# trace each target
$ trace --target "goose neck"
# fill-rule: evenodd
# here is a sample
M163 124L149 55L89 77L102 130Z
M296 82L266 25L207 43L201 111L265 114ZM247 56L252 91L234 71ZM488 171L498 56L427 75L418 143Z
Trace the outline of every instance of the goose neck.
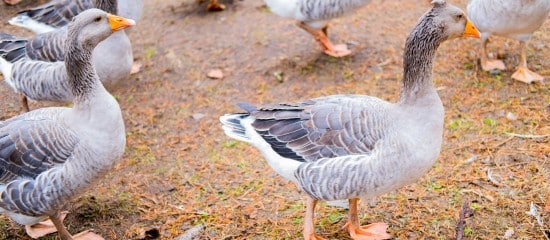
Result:
M67 50L65 54L65 65L67 73L69 85L75 100L74 99L75 104L86 100L97 85L101 85L99 79L91 62L93 47L80 43L76 37L67 39Z
M432 92L433 88L432 74L433 68L433 63L436 51L443 39L440 38L441 33L439 28L433 26L429 18L424 18L415 28L409 36L406 42L405 47L403 63L403 67L404 71L403 76L403 83L400 102L409 102L423 96L428 93Z

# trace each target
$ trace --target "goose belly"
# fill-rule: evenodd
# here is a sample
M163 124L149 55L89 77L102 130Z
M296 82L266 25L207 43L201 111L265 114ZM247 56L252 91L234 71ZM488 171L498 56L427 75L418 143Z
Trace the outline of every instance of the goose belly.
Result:
M530 1L514 0L474 0L469 3L468 8L468 16L479 30L486 35L494 35L506 37L524 41L529 39L533 32L537 30L545 21L550 11L550 1L546 0L534 0Z
M304 0L300 2L300 12L304 17L303 21L313 21L326 20L343 16L344 15L357 9L362 6L366 5L371 0Z

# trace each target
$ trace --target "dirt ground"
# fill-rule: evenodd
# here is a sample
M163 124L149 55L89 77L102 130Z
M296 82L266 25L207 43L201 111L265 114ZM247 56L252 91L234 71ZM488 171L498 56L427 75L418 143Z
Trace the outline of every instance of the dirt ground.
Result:
M94 188L66 206L71 212L65 222L72 234L89 228L109 239L174 239L200 223L206 227L196 239L301 239L305 207L303 194L291 183L274 173L265 162L257 150L244 143L233 141L223 134L217 118L222 114L237 111L236 102L267 103L289 101L334 94L368 94L392 101L398 99L402 73L402 50L406 36L419 17L430 7L427 1L393 0L376 0L355 13L331 22L329 33L334 42L347 44L355 54L340 60L322 54L312 37L294 25L294 21L271 14L262 0L221 1L228 6L224 12L205 12L205 4L190 0L146 0L142 19L131 33L136 61L143 64L141 71L131 76L112 93L119 100L126 125L128 143L125 155L112 172ZM511 80L510 76L519 60L518 42L494 37L489 50L502 53L509 70L496 75L480 72L477 62L478 39L457 39L442 45L436 59L434 79L446 110L443 148L436 164L427 175L415 184L371 200L361 202L360 217L362 223L384 221L390 224L389 232L397 239L454 239L462 205L468 202L474 214L465 220L464 239L550 239L550 88L548 84L525 84ZM340 230L347 218L347 210L327 206L324 202L317 208L316 231L320 236L330 239L349 239L347 232ZM550 20L533 36L528 53L528 66L550 79ZM4 83L0 83L0 120L20 113L19 99ZM0 4L0 31L20 35L31 35L6 23L17 11L44 1L27 0L13 8ZM23 227L0 215L0 239L28 239ZM221 69L224 79L210 79L205 75L212 69ZM55 105L55 103L31 103L31 109ZM541 220L528 214L532 204ZM450 1L465 9L467 0ZM42 239L56 239L55 234Z

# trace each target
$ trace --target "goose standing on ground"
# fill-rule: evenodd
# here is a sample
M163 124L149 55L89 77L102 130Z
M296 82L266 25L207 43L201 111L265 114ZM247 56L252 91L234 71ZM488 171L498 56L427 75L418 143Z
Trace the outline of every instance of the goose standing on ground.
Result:
M404 77L400 100L394 104L374 97L362 95L336 95L311 99L303 102L275 104L259 107L246 104L239 104L247 113L229 114L220 117L224 131L228 136L251 144L260 150L269 164L276 172L295 183L308 194L304 233L304 239L320 239L314 235L314 208L318 200L328 201L349 199L349 218L346 227L354 239L384 239L390 237L385 230L388 225L384 223L376 223L366 226L360 226L357 211L358 199L362 197L375 197L414 182L423 176L435 162L441 150L444 114L442 103L433 84L432 75L433 62L437 48L444 41L462 36L480 37L479 33L461 10L441 0L434 0L432 9L422 17L407 39L404 54Z
M65 40L67 33L66 28L61 28L54 31L40 34L28 39L16 37L6 34L0 33L0 69L5 77L8 84L17 92L22 94L22 105L24 110L28 111L27 97L33 100L42 101L71 102L72 98L68 86L63 63L49 63L57 61L63 61L64 56ZM117 31L99 44L93 51L93 62L101 81L107 88L112 89L122 80L129 76L133 67L133 56L131 43L125 31ZM133 7L125 6L119 7L118 2L125 2L121 0L96 0L94 4L106 12L121 12L127 15L136 15L130 13L141 12ZM137 6L143 0L135 1ZM4 71L9 68L9 72Z
M91 61L93 48L113 32L135 25L134 21L106 13L98 9L89 9L77 16L69 26L66 42L65 65L67 70L68 84L74 97L72 108L56 107L39 109L12 118L0 123L0 213L5 213L20 224L29 225L35 224L45 217L50 217L62 240L72 239L62 222L60 211L66 203L80 194L106 173L122 155L125 147L125 130L120 108L117 102L105 89L99 80ZM27 228L28 232L32 232L32 228Z
M511 38L520 41L520 62L517 70L512 76L512 78L523 82L530 83L534 81L543 81L543 77L527 68L526 51L528 41L536 30L545 22L550 11L550 0L469 0L467 8L468 16L479 29L481 33L482 45L481 60L482 70L489 71L495 69L505 70L506 68L502 61L494 59L488 59L488 54L486 49L489 36L494 35Z
M335 0L331 1L321 0L265 0L271 11L283 17L293 18L299 21L297 23L298 26L314 36L321 46L324 52L329 55L335 57L343 57L352 54L345 44L333 45L328 37L328 22L334 18L340 17L369 3L372 0Z
M143 0L53 0L49 2L27 10L20 11L17 16L9 20L9 24L25 28L38 34L53 31L65 27L72 19L74 17L84 10L92 8L97 8L120 16L138 21L141 16L143 8ZM110 8L115 4L114 11Z

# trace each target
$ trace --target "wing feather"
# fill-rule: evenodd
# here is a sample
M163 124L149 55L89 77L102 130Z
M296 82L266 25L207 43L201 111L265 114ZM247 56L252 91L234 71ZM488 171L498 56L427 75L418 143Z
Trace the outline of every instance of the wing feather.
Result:
M282 156L297 160L310 162L323 158L330 158L349 155L368 154L373 148L377 140L382 138L388 121L383 120L387 117L385 110L390 104L379 99L367 96L345 95L332 96L308 100L303 102L291 103L273 104L260 107L255 107L248 104L242 104L255 120L252 125L259 134L272 146L273 150Z
M71 157L71 154L78 142L76 135L61 124L48 117L36 118L31 115L27 118L24 114L14 119L7 120L10 122L0 124L0 170L0 183L4 184L19 178L35 178L43 172L59 164L61 164Z

